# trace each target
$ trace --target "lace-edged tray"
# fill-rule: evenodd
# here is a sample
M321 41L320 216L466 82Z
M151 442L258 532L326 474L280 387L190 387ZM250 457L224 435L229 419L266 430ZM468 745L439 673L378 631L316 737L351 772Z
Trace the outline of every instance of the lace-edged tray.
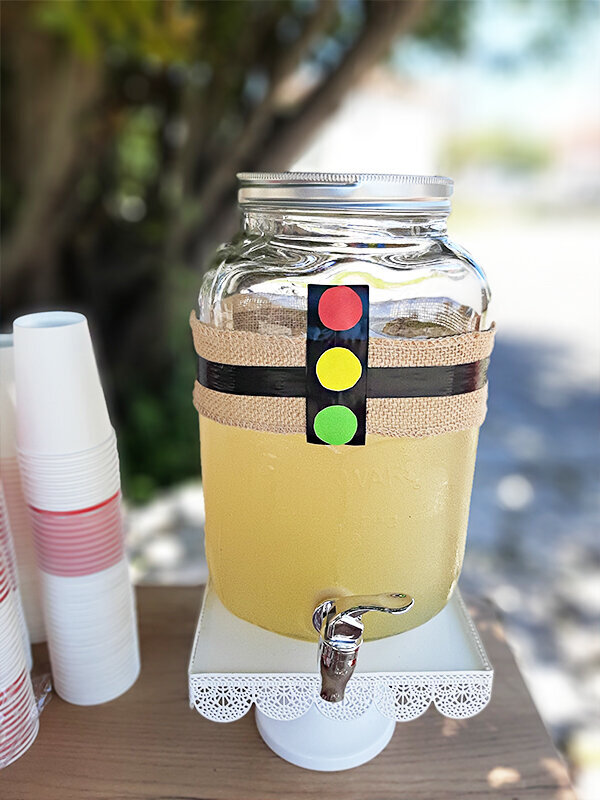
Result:
M348 685L344 702L334 704L321 700L317 644L296 640L263 630L234 616L225 608L209 585L205 591L189 666L189 704L210 721L229 722L242 718L254 703L263 714L275 720L299 719L314 704L325 717L337 719L356 719L373 704L385 718L408 721L422 715L432 703L443 716L460 719L474 716L486 706L491 697L493 671L475 627L457 590L445 608L435 617L420 627L399 635L365 643L361 647L356 670Z

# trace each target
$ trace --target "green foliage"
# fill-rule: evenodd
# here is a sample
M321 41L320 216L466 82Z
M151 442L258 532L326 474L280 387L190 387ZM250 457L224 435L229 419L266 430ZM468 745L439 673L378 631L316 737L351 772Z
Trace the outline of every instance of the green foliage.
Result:
M513 172L533 172L541 170L550 163L551 157L545 145L532 139L525 139L512 133L501 131L491 131L469 136L453 137L447 144L443 160L449 170L460 170L473 166L490 166Z
M158 176L160 160L159 148L160 134L160 121L154 109L142 106L129 109L125 113L116 142L115 157L115 176L119 193L144 194L146 190Z
M199 447L197 414L192 404L193 367L194 357L189 347L185 350L187 358L178 360L177 367L160 393L150 392L142 386L132 387L128 399L128 407L120 427L119 445L122 456L122 470L124 487L128 498L134 502L143 502L149 499L158 487L179 482L199 474Z
M121 48L125 56L136 59L155 59L165 63L175 60L185 60L190 57L195 40L201 27L205 5L201 3L184 4L175 0L64 0L52 0L38 4L33 7L34 22L43 30L62 38L68 47L85 59L97 59L103 57L105 47L109 44L114 48Z
M3 222L8 232L18 222L24 198L47 211L25 236L36 243L34 266L20 286L21 295L7 312L31 310L32 283L40 277L38 253L44 252L43 298L36 301L84 309L97 326L119 435L125 490L130 499L143 502L157 488L198 473L197 419L191 400L195 361L187 321L202 277L196 264L199 245L210 245L223 234L222 217L231 214L234 192L228 184L204 198L202 191L215 175L235 172L227 158L249 126L254 112L320 5L314 0L44 0L40 2L4 4L3 19L5 43L18 41L28 47L27 57L14 57L11 47L2 47L3 82L18 89L4 94ZM319 80L326 80L355 44L375 5L390 0L327 0L333 9L294 64ZM537 143L520 141L497 132L453 141L446 155L451 169L484 162L512 170L539 170L548 156ZM430 49L457 52L468 46L471 21L478 3L467 0L427 0L422 18L410 34ZM30 158L36 147L24 148L22 132L30 127L31 109L47 112L33 138L39 149L73 150L72 159L63 162L64 175L43 194L41 178L52 176L54 164ZM264 136L243 165L251 169L296 110L294 98L287 106L269 109ZM583 0L525 0L523 11L545 2L551 17L560 18L565 29L591 5ZM78 110L59 140L49 135L52 120L74 96ZM190 247L184 234L201 231Z
M468 42L469 34L469 26L474 10L473 0L434 0L427 3L424 15L412 34L415 39L425 42L432 48L450 51L461 51Z
M525 15L536 15L541 22L539 31L529 47L528 55L536 57L550 57L556 54L575 25L582 24L587 20L598 15L600 6L596 0L497 0L513 6L515 12ZM472 24L483 0L428 0L424 15L412 33L414 38L424 43L427 47L438 51L459 52L465 49L469 43Z

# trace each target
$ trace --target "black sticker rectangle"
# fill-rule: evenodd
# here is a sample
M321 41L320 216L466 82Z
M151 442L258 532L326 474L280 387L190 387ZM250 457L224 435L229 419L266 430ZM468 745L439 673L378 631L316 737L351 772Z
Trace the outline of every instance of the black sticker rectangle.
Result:
M354 285L343 287L343 291L336 291L342 287L308 284L306 371L306 437L310 444L345 444L356 446L365 444L366 434L366 406L368 371L369 307L369 287L365 285ZM332 348L344 348L352 353L360 363L360 376L351 387L341 390L327 388L318 377L317 366L321 357ZM315 433L315 421L320 412L333 406L342 407L349 410L356 417L356 431L348 441L327 441ZM351 418L349 412L336 409L317 419L317 427L323 435L323 420L337 414L344 421ZM344 353L336 351L328 362L335 361L336 356L342 356L341 361L352 361L350 374L356 374L358 370L355 360ZM351 328L338 329L349 321L353 322L358 313L360 316ZM331 437L340 434L333 424ZM321 300L325 292L330 292L324 300L319 312ZM323 368L327 358L321 364L321 373L327 375ZM362 312L355 296L361 300ZM336 327L325 324L324 319ZM322 313L325 307L328 313Z

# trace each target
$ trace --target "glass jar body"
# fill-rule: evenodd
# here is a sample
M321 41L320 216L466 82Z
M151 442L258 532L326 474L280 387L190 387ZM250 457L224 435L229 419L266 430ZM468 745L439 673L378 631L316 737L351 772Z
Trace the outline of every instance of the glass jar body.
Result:
M303 435L247 430L200 417L200 429L206 512L206 550L212 584L225 606L239 617L276 632L297 638L314 639L311 619L314 606L332 596L404 591L416 599L411 613L396 618L375 614L365 617L367 639L388 635L422 624L442 609L450 596L462 567L478 432L476 428L423 437L367 435L367 445L360 447L311 445ZM248 211L241 236L221 248L203 283L199 300L200 321L216 328L289 336L306 334L307 284L369 284L370 337L394 339L434 338L489 328L489 288L480 267L445 236L445 214L418 213L406 208L373 211L270 209ZM247 314L248 302L257 303L258 313Z

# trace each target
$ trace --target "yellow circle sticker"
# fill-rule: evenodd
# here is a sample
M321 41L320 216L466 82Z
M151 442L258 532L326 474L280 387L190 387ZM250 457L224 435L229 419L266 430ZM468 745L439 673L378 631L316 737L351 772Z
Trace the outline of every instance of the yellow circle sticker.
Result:
M321 355L316 364L316 373L319 381L324 388L333 391L343 391L353 387L362 375L362 366L360 360L349 349L342 347L332 347Z

